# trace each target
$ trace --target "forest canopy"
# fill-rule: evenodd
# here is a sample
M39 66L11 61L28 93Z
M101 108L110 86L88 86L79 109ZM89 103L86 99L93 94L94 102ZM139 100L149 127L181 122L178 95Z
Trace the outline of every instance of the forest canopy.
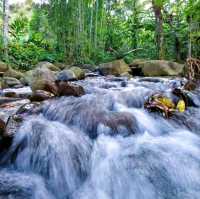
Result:
M39 61L62 62L70 64L97 64L117 59L123 57L127 63L136 58L174 60L182 63L188 57L200 57L200 0L60 0L38 1L27 0L23 2L18 1L14 3L9 0L1 0L1 33L0 52L1 60L6 61L22 70L27 70L33 67ZM134 49L138 49L129 54Z

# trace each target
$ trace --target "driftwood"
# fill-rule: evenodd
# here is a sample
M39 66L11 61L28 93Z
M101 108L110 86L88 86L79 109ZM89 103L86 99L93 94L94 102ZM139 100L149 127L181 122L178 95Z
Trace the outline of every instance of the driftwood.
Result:
M188 74L188 76L187 74L189 80L196 81L200 80L200 60L195 58L188 58L187 60Z
M141 48L133 49L129 51L124 53L120 53L114 49L113 48L109 48L108 51L112 52L112 54L113 52L116 57L116 59L122 59L126 56L134 52L139 50L143 50L143 48Z

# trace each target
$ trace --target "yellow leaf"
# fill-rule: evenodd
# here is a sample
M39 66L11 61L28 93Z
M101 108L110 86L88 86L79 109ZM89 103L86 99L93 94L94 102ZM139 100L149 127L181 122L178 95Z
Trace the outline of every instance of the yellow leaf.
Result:
M175 106L171 99L166 97L159 97L158 99L160 103L169 108L173 108L171 109L175 108Z
M177 103L177 108L179 112L184 112L186 108L186 106L184 100L179 100L178 105Z

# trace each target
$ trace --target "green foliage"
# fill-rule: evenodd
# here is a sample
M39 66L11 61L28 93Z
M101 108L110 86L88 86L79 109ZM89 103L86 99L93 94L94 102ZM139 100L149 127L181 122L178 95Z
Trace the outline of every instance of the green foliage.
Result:
M21 39L25 38L25 37L28 33L28 24L29 22L27 17L21 16L19 16L11 23L10 28L10 34L13 39L17 41L21 41Z
M139 58L158 59L157 43L156 36L156 21L153 6L161 10L164 40L163 45L165 59L176 60L180 61L186 59L188 52L188 43L191 39L192 47L192 54L198 57L200 53L199 47L200 37L199 20L200 0L191 0L187 1L157 0L148 1L132 0L125 0L121 1L111 0L107 1L103 0L80 0L76 1L72 0L65 1L55 0L50 0L48 4L43 4L39 5L29 2L26 10L22 9L19 5L12 5L12 10L14 14L10 23L10 28L9 61L20 69L25 70L31 69L37 62L45 60L52 62L58 61L76 64L98 64L104 62L108 62L118 58L125 53L137 48L142 48L142 50L136 51L128 55L124 58L127 63L131 63L133 59ZM1 59L4 59L2 43L2 36L0 39ZM192 31L188 32L191 25Z
M9 61L17 68L21 70L29 70L33 68L39 61L47 61L52 62L59 61L63 61L63 56L60 52L60 54L55 51L48 51L43 48L40 47L31 42L27 42L22 44L12 42L9 47Z

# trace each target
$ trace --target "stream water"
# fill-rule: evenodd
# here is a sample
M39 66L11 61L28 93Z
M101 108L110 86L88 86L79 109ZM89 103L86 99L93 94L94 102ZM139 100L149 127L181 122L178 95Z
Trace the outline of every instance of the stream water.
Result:
M156 92L165 92L166 96L174 85L181 86L181 80L158 79L148 79L142 78L126 81L116 78L106 78L98 77L78 82L85 88L87 94L79 98L69 97L64 97L47 102L43 106L42 113L36 116L27 117L14 137L13 144L7 152L1 155L0 186L0 199L128 199L200 199L200 107L200 95L196 93L189 93L197 107L189 107L185 113L178 113L168 120L156 114L147 112L143 107L144 102L149 95Z

